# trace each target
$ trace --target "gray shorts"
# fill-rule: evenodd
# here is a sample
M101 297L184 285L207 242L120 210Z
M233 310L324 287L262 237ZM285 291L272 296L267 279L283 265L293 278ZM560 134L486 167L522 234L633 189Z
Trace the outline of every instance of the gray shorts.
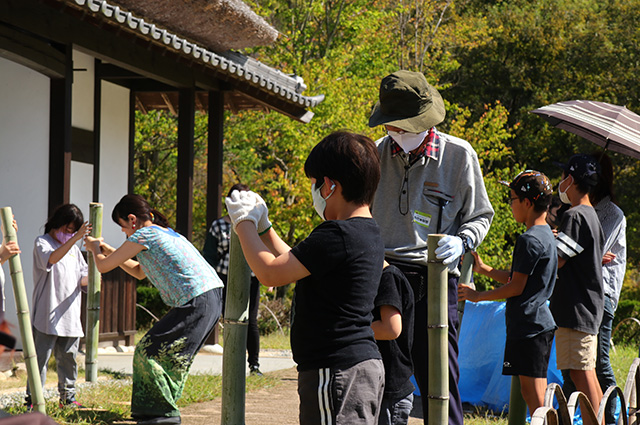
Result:
M373 425L377 424L384 388L384 368L382 360L378 359L366 360L346 369L337 369L327 368L304 371L298 373L298 392L300 400L300 424L304 425L347 424L351 425L362 424Z

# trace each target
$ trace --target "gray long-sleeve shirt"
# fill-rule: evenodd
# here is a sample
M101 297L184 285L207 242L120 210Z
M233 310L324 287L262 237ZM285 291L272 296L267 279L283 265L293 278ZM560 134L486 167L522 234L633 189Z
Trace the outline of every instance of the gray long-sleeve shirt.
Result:
M381 230L386 257L427 266L427 238L429 234L438 233L453 235L463 234L469 237L473 248L477 247L487 234L493 217L494 211L488 198L477 156L470 144L463 140L437 131L440 141L438 160L424 156L409 166L409 155L402 152L392 157L389 136L376 141L381 158L382 175L372 207L372 212Z
M613 300L614 308L617 308L619 298L624 278L626 267L626 220L623 211L611 201L609 197L605 197L594 207L602 228L605 238L605 244L602 253L611 252L617 256L609 263L603 265L602 274L605 294Z

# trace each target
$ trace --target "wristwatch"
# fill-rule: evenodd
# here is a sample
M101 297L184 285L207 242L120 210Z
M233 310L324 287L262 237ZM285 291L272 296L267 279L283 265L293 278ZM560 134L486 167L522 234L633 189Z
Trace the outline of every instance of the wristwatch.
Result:
M471 240L469 236L463 233L460 233L456 235L461 238L464 250L463 254L472 250L473 248Z

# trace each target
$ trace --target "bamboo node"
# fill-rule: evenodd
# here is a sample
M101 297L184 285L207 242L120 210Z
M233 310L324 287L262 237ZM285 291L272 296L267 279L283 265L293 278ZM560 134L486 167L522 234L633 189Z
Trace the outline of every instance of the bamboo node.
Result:
M444 329L448 328L448 325L446 324L437 324L435 325L427 325L427 329Z
M449 400L449 396L441 396L427 395L427 398L430 399L435 400L439 400L444 401Z
M223 323L228 324L235 324L244 325L248 325L248 319L246 320L225 319L224 319L223 318Z
M100 309L99 305L98 307L95 307L87 308L87 310L94 311L99 311Z
M437 259L429 259L428 258L427 263L433 263L442 264L443 260Z

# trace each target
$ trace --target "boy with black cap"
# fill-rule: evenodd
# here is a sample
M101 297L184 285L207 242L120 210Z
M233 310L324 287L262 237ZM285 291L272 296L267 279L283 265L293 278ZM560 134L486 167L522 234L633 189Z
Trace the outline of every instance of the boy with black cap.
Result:
M478 292L467 285L461 284L458 290L459 300L477 301L507 299L505 314L507 332L503 368L503 375L519 375L522 394L531 414L539 407L543 405L547 383L546 379L548 365L554 333L556 326L546 302L552 294L555 282L557 266L557 258L555 238L546 220L547 211L552 195L552 186L547 177L538 171L526 170L516 176L512 183L502 182L510 188L510 202L514 219L519 223L525 223L527 230L517 238L514 249L511 271L497 270L483 263L479 256L474 252L474 271L487 276L505 285L490 291Z
M598 217L590 201L589 194L598 183L600 166L596 159L589 155L578 154L571 157L567 164L561 164L563 171L563 179L557 187L561 200L572 206L564 214L557 234L558 278L551 300L550 307L558 327L556 334L557 368L561 370L569 370L569 374L577 389L585 394L597 411L603 394L597 379L595 368L597 349L597 334L603 316L604 304L604 291L602 277L602 265L604 237ZM589 420L586 414L583 418L587 425Z

